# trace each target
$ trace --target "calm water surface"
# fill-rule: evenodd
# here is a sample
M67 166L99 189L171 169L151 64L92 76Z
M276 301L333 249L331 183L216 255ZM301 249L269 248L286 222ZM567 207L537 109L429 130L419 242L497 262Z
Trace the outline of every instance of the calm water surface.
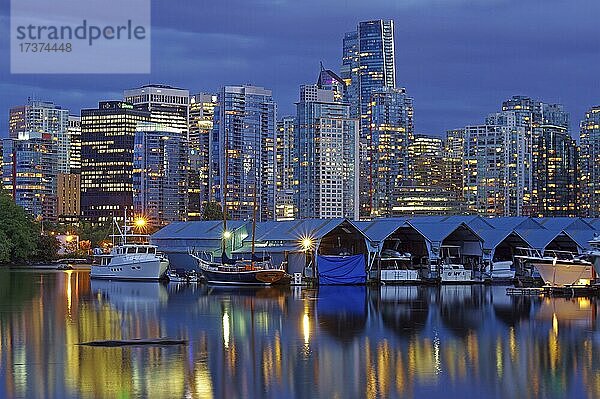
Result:
M363 287L322 287L317 290L297 289L223 289L169 284L90 281L88 272L72 271L48 272L0 271L0 397L65 398L162 398L246 398L360 398L367 397L458 398L471 397L600 398L600 327L596 299L547 299L505 296L505 287L458 286L432 287L384 287L376 290ZM188 338L188 346L117 348L86 347L75 344L92 340L158 337Z

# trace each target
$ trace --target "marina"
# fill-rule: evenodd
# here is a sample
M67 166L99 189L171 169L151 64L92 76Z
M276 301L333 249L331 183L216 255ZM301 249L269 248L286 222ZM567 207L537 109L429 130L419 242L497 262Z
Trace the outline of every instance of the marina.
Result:
M596 277L593 265L600 264L597 240L596 219L511 217L485 218L478 216L429 216L421 217L375 219L371 221L353 221L346 219L311 219L276 222L227 221L227 227L220 221L175 222L152 235L151 242L164 252L173 267L179 270L195 270L212 283L231 284L271 284L253 277L261 270L268 269L278 274L275 279L290 280L295 276L295 284L312 283L327 285L366 284L404 285L437 284L514 284L520 286L554 286L591 285Z

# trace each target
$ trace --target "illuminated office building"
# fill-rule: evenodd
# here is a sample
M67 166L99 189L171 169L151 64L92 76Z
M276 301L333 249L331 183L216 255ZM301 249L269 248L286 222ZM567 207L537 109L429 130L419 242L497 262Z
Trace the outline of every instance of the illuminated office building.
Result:
M188 175L188 218L192 220L197 220L201 218L203 206L214 196L210 176L212 137L211 133L213 128L214 110L217 104L217 96L213 94L201 93L190 95L189 128L189 157L190 169Z
M580 186L581 190L580 211L583 216L592 217L600 217L600 106L594 106L587 111L584 118L580 124Z
M173 87L166 85L154 85L150 84L137 88L124 91L124 101L133 104L135 109L143 110L150 113L150 122L164 126L175 128L186 140L188 137L189 127L189 104L190 98L188 90Z
M138 123L150 121L150 112L140 109L134 109L132 104L121 101L106 101L99 103L98 109L85 109L81 111L81 212L83 218L94 223L102 223L111 220L113 216L122 216L125 210L133 211L133 156L135 131Z
M443 142L441 138L422 134L416 134L408 146L408 154L411 165L411 178L412 184L419 186L434 186L441 187L444 178L443 173Z
M221 89L218 100L219 104L215 111L215 123L213 127L213 134L211 162L211 172L216 201L223 202L223 192L226 196L227 212L230 218L236 220L252 220L255 198L257 210L257 221L275 220L275 171L276 105L272 98L271 90L255 86L243 85L241 86L225 86ZM224 169L227 158L227 171Z
M464 149L464 198L468 211L487 216L522 216L530 200L531 152L531 137L523 126L502 126L485 124L465 127Z
M367 212L374 216L382 216L391 215L396 199L394 193L401 187L408 184L411 177L411 166L408 149L413 137L413 99L408 97L405 90L385 87L373 91L369 112L370 118L370 127L366 151L366 155L361 153L364 160L362 164L366 171L367 179L362 179L360 193L361 216ZM366 192L367 200L363 199ZM367 185L366 191L363 186Z
M78 222L81 211L80 204L81 180L80 182L81 175L77 173L61 173L57 175L57 216L59 221L65 223L74 223Z
M358 121L350 116L350 105L335 100L335 90L321 88L317 85L306 85L300 87L300 100L297 104L297 113L294 137L294 179L297 184L295 203L298 209L298 218L342 218L359 219L357 160L358 156Z
M532 215L542 217L575 216L579 215L578 202L579 189L577 180L578 172L577 160L578 156L577 144L571 136L569 129L569 114L563 110L561 105L555 104L541 104L540 123L534 126L532 144L532 176Z
M70 115L68 119L68 128L67 133L69 137L69 149L68 153L69 167L69 172L79 174L81 169L81 120L80 116Z
M370 195L373 187L370 183L371 176L370 157L368 153L368 147L371 140L371 123L370 106L374 92L383 88L396 88L394 40L394 26L392 20L372 20L360 22L356 30L345 34L343 40L343 50L341 72L341 77L346 85L346 94L345 98L350 107L350 117L359 119L360 141L359 151L360 167L359 189L360 195L360 216L368 216L372 213L377 214L378 210L372 210L373 199Z
M33 100L29 100L26 105L11 108L9 114L9 138L13 138L18 139L20 134L28 134L32 132L36 132L44 135L49 134L51 138L55 143L55 149L57 156L57 173L70 173L69 154L70 143L68 133L69 115L69 111L58 106L51 102Z
M443 159L442 163L443 167L443 186L448 190L454 192L459 200L462 200L463 196L464 181L464 147L465 129L454 129L446 131L446 136L444 142Z
M133 196L134 214L145 217L151 227L161 227L171 222L186 220L187 216L187 147L186 140L182 138L181 132L176 129L151 123L139 123L136 128L135 135L133 158Z
M2 176L3 188L10 193L16 204L22 207L35 218L40 218L45 221L56 222L56 195L57 161L56 144L50 133L30 132L19 132L17 138L3 139L3 165Z
M294 220L296 211L294 196L295 183L294 185L294 166L295 162L294 143L295 118L292 116L286 116L279 120L277 124L275 152L276 160L275 166L276 188L275 198L276 220Z

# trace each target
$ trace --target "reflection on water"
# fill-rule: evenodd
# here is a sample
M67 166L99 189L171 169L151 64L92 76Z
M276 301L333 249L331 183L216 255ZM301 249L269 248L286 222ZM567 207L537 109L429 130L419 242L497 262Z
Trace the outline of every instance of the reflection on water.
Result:
M76 271L52 272L4 271L0 273L0 397L178 397L201 398L271 397L342 398L365 397L464 397L465 391L474 397L534 397L539 398L600 397L600 357L596 299L549 299L505 296L505 287L459 286L429 287L323 287L314 290L294 288L229 289L171 284L90 281L88 273ZM170 347L97 348L75 345L89 340L139 338L168 337L189 339L188 346Z

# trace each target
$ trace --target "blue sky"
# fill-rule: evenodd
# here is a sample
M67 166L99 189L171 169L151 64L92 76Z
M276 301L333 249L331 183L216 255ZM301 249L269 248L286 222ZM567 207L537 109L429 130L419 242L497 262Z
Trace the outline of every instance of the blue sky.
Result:
M526 95L549 102L562 102L571 113L574 136L578 135L577 126L586 109L600 103L600 0L385 0L354 1L294 0L152 1L152 74L145 75L10 75L8 3L4 0L0 9L0 136L6 136L8 107L23 103L30 97L53 101L77 114L80 108L93 107L100 100L121 98L123 89L150 83L162 83L188 88L192 92L211 92L226 84L250 83L272 89L281 115L294 114L299 85L316 81L320 60L330 69L338 72L341 61L341 44L343 33L353 29L360 20L387 18L395 20L397 84L405 88L415 98L415 132L442 135L445 130L483 121L486 114L499 108L502 100L516 94Z

